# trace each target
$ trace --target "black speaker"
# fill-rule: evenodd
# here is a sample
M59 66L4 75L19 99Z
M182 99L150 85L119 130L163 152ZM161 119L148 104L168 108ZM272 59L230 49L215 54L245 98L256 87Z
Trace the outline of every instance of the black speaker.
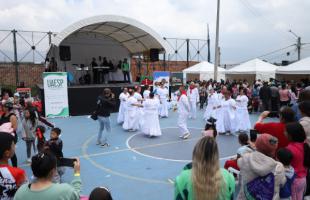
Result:
M70 46L60 46L59 48L59 52L60 60L63 61L70 61L71 59L71 55Z
M150 61L152 62L159 61L159 49L150 49Z

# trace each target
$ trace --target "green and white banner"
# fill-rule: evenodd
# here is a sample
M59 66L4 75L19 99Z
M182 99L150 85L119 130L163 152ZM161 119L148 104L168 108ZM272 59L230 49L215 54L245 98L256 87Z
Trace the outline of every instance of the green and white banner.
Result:
M44 90L45 110L45 116L48 117L68 117L69 115L68 97L67 78L67 73L65 72L47 72L43 73Z

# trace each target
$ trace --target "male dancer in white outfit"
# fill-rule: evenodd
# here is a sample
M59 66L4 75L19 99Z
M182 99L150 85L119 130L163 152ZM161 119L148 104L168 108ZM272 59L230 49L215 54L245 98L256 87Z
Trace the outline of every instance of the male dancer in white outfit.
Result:
M178 113L179 114L177 123L181 134L179 137L183 139L187 139L190 135L190 133L187 127L187 121L190 109L189 103L184 86L180 86L178 96L178 101L177 105Z
M168 117L168 104L167 100L169 96L169 92L167 88L165 88L164 83L160 83L160 88L157 89L157 94L159 95L160 105L159 115L161 118L166 117Z
M194 119L196 119L197 105L197 104L199 101L199 93L197 87L196 87L194 82L191 82L191 83L188 89L187 93L189 100L190 107L190 111L189 118Z

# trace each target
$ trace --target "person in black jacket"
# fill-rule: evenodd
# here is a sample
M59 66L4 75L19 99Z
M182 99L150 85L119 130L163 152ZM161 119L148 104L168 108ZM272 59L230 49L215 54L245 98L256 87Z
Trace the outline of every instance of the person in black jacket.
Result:
M111 131L110 118L110 114L113 108L116 104L115 101L115 97L114 95L109 88L105 88L102 95L99 96L97 100L97 107L96 111L98 116L99 128L99 130L97 140L97 145L101 145L102 147L106 147L110 145L107 142L107 135L105 134L103 135L103 131L105 128L106 133L110 133Z
M264 82L263 86L260 90L259 93L260 99L261 99L264 111L268 111L270 110L269 108L271 97L271 91L270 87L269 87L267 82Z

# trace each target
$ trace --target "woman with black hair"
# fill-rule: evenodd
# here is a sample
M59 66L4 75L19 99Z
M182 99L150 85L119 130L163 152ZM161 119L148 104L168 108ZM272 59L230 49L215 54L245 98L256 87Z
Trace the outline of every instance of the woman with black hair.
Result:
M33 148L34 153L36 153L35 140L36 132L36 128L38 125L38 120L34 111L29 109L25 109L24 112L24 119L22 120L23 130L24 128L23 138L21 138L25 141L26 145L27 157L27 162L30 163L31 161L31 148Z
M228 89L224 91L223 96L224 94L224 99L222 99L220 104L218 107L216 128L219 134L225 134L229 135L236 131L235 115L236 105L236 101L230 97L232 93L231 89Z
M3 104L2 108L3 112L4 112L0 118L0 126L4 124L6 124L10 123L10 132L8 132L14 136L14 142L16 145L18 138L16 132L18 125L17 117L16 116L13 112L13 103L8 100ZM15 152L14 154L11 158L11 160L13 167L17 167L17 157Z
M37 178L35 182L30 184L24 184L17 192L13 200L34 200L38 199L47 200L79 200L80 198L81 183L80 172L80 162L78 158L74 163L74 178L70 184L64 183L60 184L51 182L56 172L56 158L53 154L46 152L40 153L32 157L31 170L32 168L33 175Z
M291 199L294 200L302 200L306 187L306 178L308 169L305 165L305 158L309 158L310 155L306 155L309 149L309 148L308 144L304 142L306 139L306 135L302 125L297 122L293 122L295 123L290 123L286 125L286 132L289 142L288 146L285 148L287 149L292 153L293 157L291 164L295 171L296 175L296 177L293 182L291 187L292 189L292 194Z

